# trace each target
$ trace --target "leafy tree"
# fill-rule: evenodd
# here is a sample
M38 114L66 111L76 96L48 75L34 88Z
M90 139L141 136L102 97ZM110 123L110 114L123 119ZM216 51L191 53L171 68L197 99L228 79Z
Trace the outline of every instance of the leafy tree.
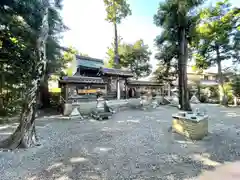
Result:
M240 97L240 76L239 75L235 75L232 81L232 88L234 96L238 97L239 99Z
M150 62L149 64L151 52L149 51L149 47L145 44L144 44L143 40L139 40L132 44L128 44L124 43L120 44L119 49L120 62L119 65L121 67L126 68L132 71L136 79L140 79L139 78L148 76L151 72L151 67ZM108 52L109 58L109 62L108 67L113 67L114 65L112 49L109 49Z
M77 69L77 61L76 56L90 57L89 56L88 54L79 52L78 50L71 46L67 48L65 47L61 47L62 53L61 52L61 57L58 62L60 63L60 67L57 72L56 70L54 74L58 77L58 78L64 76L70 76L74 75L74 73Z
M167 83L172 83L172 81L176 80L177 70L177 62L176 57L177 59L178 50L175 42L171 42L170 37L163 37L167 39L162 39L166 42L162 45L161 38L164 38L160 36L159 35L156 39L156 44L158 52L155 54L155 58L157 59L159 63L158 62L157 68L153 74L154 75L154 79L160 82Z
M161 35L156 39L158 46L165 44L172 45L177 49L176 53L177 53L178 65L179 97L179 102L181 109L187 111L191 110L188 94L187 85L187 71L186 73L187 65L186 67L189 54L188 53L189 49L188 46L192 41L195 32L195 28L198 18L196 15L194 8L201 4L203 0L167 0L159 4L158 10L154 17L154 23L158 26L162 27L163 31Z
M224 79L222 71L222 60L229 60L232 56L232 49L231 40L233 32L237 29L235 26L238 19L237 8L232 8L228 0L222 1L216 3L215 7L205 8L200 12L200 16L201 20L197 28L198 36L196 50L197 48L196 63L197 66L205 69L213 65L217 65L218 71L219 84L220 98L220 102L225 105L227 104L227 101L224 101L226 95L226 91L224 88Z
M233 53L232 55L233 59L233 63L237 64L238 63L240 62L240 30L239 28L236 32L235 36L234 34L233 43Z
M65 66L64 61L60 61L63 59L62 58L61 48L59 48L59 44L60 44L59 40L61 39L61 33L67 30L67 27L64 25L61 17L58 8L51 8L50 7L48 16L49 32L46 44L46 56L48 61L47 61L45 74L40 84L40 96L42 107L42 108L46 108L50 107L50 93L48 87L48 81L50 77L51 74L58 74L60 73L63 66Z
M69 48L68 49L68 50L64 52L62 57L61 62L63 63L62 66L63 70L67 72L64 73L68 76L70 76L74 75L73 73L75 72L77 67L76 60L76 56L77 54L84 55L79 53L78 52L78 51L72 47L71 47ZM87 57L87 54L86 55Z
M177 70L173 67L164 65L159 63L157 66L157 68L153 73L153 80L158 82L163 83L172 84L172 82L176 80L177 76L176 72Z
M52 1L45 0L41 1L15 0L17 1L1 1L0 12L0 35L1 47L0 51L1 63L1 71L3 71L3 79L7 80L3 84L4 92L10 88L12 94L14 88L21 89L19 97L21 97L21 110L18 128L16 130L10 137L0 143L0 148L7 148L14 149L18 147L27 147L36 142L35 123L35 119L37 95L39 90L40 82L44 77L46 69L48 53L50 48L50 44L53 44L53 40L57 41L58 37L56 32L57 24L56 18L53 14L57 9L61 8L60 0ZM52 53L56 55L56 50L53 45L51 45Z
M111 23L113 23L114 27L114 58L115 66L119 67L119 62L118 45L118 39L117 24L120 24L122 20L123 19L127 17L129 15L131 15L131 10L129 5L127 2L127 0L104 0L104 2L106 9L107 15L106 20Z
M124 45L121 53L122 53L122 57L120 61L121 61L122 66L129 69L133 72L136 79L148 76L151 72L150 57L151 53L149 50L149 49L148 45L144 44L144 41L140 39L141 40L136 41L133 45L131 44L126 44Z
M115 43L113 42L110 47L109 46L107 51L106 55L107 53L107 57L106 61L107 59L105 66L109 68L114 68L115 66L115 60L114 62L115 55L114 51L115 47ZM121 49L123 43L123 39L119 36L118 37L118 49L119 63L118 67L120 68L122 67L121 64L121 60L120 62L122 52L121 51L122 47Z

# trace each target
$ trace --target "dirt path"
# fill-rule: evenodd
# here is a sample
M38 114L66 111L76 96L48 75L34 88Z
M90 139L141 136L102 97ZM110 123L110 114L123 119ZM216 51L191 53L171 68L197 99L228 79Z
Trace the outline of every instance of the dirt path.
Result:
M168 129L171 123L171 114L177 110L174 108L164 107L150 112L138 111L125 111L114 115L113 120L100 122L92 120L80 121L75 120L71 121L63 120L58 121L54 120L50 121L48 125L38 129L43 143L40 147L30 149L27 151L22 150L17 153L0 153L0 171L2 180L18 180L20 179L29 180L92 180L96 179L103 180L140 179L187 180L193 179L203 170L209 170L222 163L240 159L240 135L239 137L240 127L239 119L240 111L237 109L227 109L218 107L211 105L207 106L208 113L212 115L209 125L210 134L205 140L194 143L185 141L179 137L168 132Z

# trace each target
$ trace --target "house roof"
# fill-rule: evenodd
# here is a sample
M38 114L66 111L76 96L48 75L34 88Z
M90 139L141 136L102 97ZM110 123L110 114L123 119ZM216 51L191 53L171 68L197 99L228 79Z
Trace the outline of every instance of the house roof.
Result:
M214 85L218 85L218 82L215 80L200 80L200 82L198 82L202 85L204 85L209 86L207 85L211 86ZM178 84L178 80L174 81L173 80L173 85L177 86ZM194 84L194 81L188 80L188 84Z
M207 85L211 86L214 85L218 85L219 83L217 81L213 80L201 80L200 83L202 85Z
M79 66L92 69L98 69L104 66L103 60L89 57L84 56L76 55L77 64L78 68Z
M107 68L100 68L100 72L104 75L118 76L123 77L133 77L133 73L131 71L119 69Z
M130 85L138 85L142 86L140 85L145 86L163 86L163 84L158 82L150 81L145 81L131 80L127 80L127 84Z
M80 76L65 76L60 80L58 81L62 84L105 84L105 83L102 78L98 77L94 77Z
M85 60L96 62L102 63L103 65L103 60L102 59L94 58L86 56L76 55L76 59L78 59L82 60L80 59Z

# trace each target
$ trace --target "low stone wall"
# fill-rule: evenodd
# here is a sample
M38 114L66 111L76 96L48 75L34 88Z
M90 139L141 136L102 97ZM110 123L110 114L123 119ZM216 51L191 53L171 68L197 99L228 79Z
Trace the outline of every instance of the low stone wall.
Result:
M83 115L87 115L90 114L93 109L96 108L97 102L95 101L91 101L93 102L84 102L73 104L67 104L69 103L64 104L64 108L63 115L65 116L69 116L75 107L76 108L77 108L79 112Z
M117 111L124 108L128 106L128 100L124 99L119 99L121 100L113 100L107 101L107 105L115 111Z
M128 105L127 103L128 107L129 108L136 108L141 107L141 99L139 98L132 98L128 99Z
M107 104L112 110L117 111L132 108L139 108L146 105L150 105L152 102L151 100L147 101L143 101L139 98L130 98L130 99L112 100L106 101ZM79 112L83 115L88 115L96 108L97 102L98 101L90 101L88 102L84 102L72 103L74 104L68 103L64 104L63 113L64 116L70 116L74 108L77 108Z

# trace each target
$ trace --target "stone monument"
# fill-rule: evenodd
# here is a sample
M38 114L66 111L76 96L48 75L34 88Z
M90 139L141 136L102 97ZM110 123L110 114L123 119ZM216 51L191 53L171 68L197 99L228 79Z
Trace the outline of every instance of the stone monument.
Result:
M195 140L200 140L207 136L208 132L208 115L205 114L207 113L202 111L202 112L198 109L196 109L194 113L192 112L188 112L180 111L179 113L172 115L173 120L172 123L172 131L182 135L186 138L188 139Z
M80 118L82 121L83 117L80 112L79 113L78 107L74 107L72 111L69 116L71 119Z
M200 103L199 99L197 98L195 94L191 97L190 102L196 104Z
M97 94L97 103L96 108L92 111L91 115L94 119L99 120L108 119L112 116L113 112L112 112L110 107L107 105L106 101L103 97L102 91L101 93L100 90Z

